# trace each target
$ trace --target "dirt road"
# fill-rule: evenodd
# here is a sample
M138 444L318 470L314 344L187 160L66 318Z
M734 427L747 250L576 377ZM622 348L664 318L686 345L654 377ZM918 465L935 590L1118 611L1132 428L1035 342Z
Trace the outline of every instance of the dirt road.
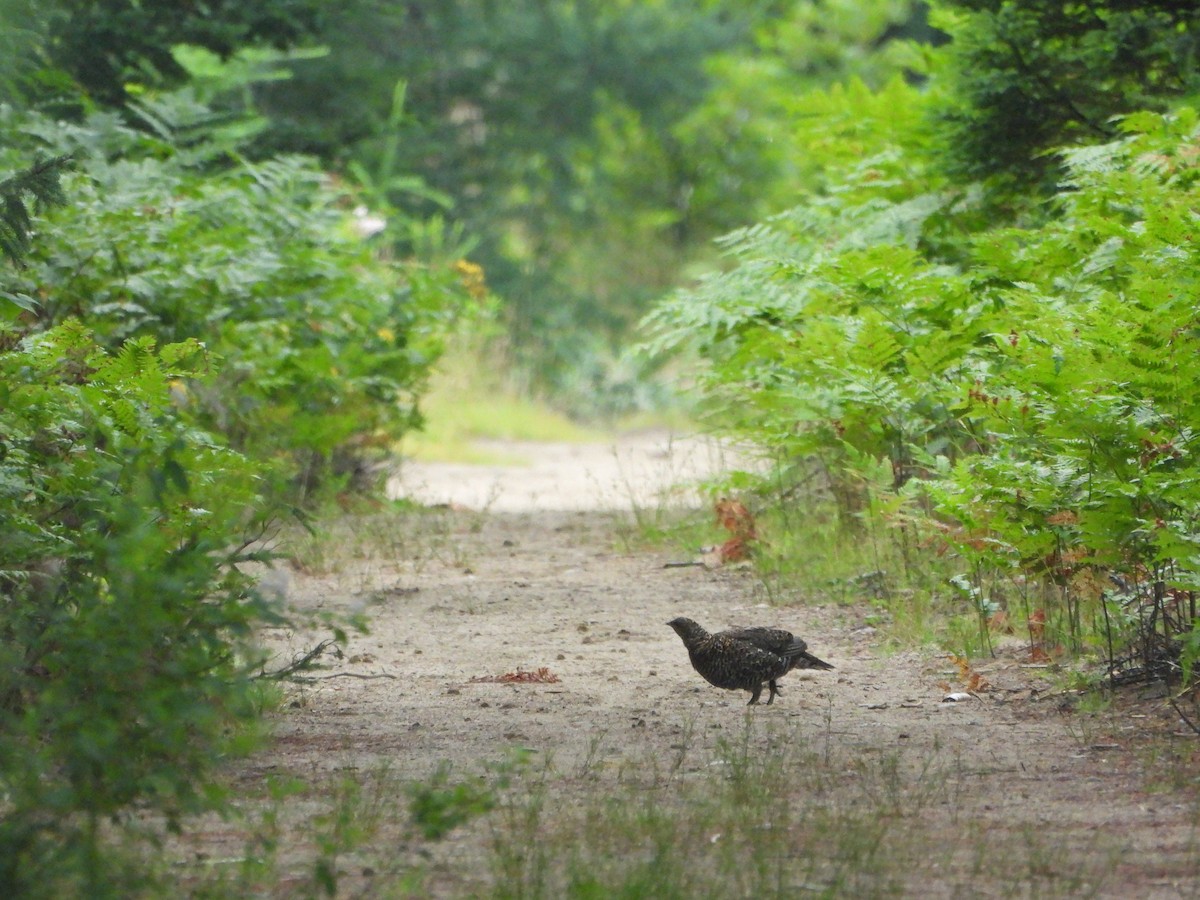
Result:
M767 755L785 746L804 748L790 782L812 793L792 800L852 812L882 848L850 880L780 874L775 896L1045 896L1182 897L1200 893L1192 737L1143 737L1158 708L1117 705L1102 715L1077 715L1042 672L1021 668L1018 653L977 666L992 688L959 702L942 702L957 671L935 647L885 654L862 623L865 608L770 607L750 569L663 568L676 555L636 550L619 536L633 505L654 510L690 495L665 488L721 467L725 457L707 444L648 433L614 446L516 448L533 462L527 467L408 466L392 491L446 507L417 517L356 521L335 540L325 571L294 575L285 591L298 608L367 614L371 633L351 637L344 656L295 693L270 749L243 766L238 777L250 786L271 772L292 771L307 778L377 771L382 763L399 782L428 779L447 765L465 777L520 747L539 760L549 811L588 807L653 771L659 785L711 777L736 742ZM776 704L745 709L746 695L710 688L691 669L681 642L665 623L680 614L715 629L740 624L779 624L802 636L835 671L789 674ZM431 843L393 834L385 857L421 869L416 895L463 897L497 892L497 820L482 815ZM340 861L345 896L405 895L401 888L382 888L377 846ZM281 633L271 637L281 659L308 646L314 635ZM495 683L481 680L546 668L555 682ZM525 840L541 841L565 825L546 812ZM505 896L557 896L553 886ZM815 766L825 773L819 789L809 779ZM307 850L293 846L297 867Z

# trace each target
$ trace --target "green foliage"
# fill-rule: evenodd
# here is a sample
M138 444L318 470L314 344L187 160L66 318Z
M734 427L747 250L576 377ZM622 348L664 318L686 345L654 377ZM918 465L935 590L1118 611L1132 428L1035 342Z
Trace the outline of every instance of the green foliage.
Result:
M449 769L443 765L426 781L413 784L409 790L409 809L413 821L423 837L429 840L440 839L456 827L493 809L497 800L490 787L485 784L466 781L451 783Z
M64 200L60 182L61 173L70 161L70 156L61 156L37 162L28 168L0 181L0 250L12 263L19 263L30 248L31 216L29 199L37 207L45 208L61 204ZM4 298L31 312L34 304L30 298L6 293Z
M0 796L6 814L0 828L0 881L20 896L113 895L120 872L105 848L104 821L126 822L136 808L150 811L174 828L185 813L221 805L209 775L219 758L241 746L253 708L251 628L270 613L236 569L258 499L259 469L175 416L170 384L203 373L205 350L194 340L156 348L152 338L132 339L111 355L96 345L86 328L70 323L16 342L6 331L0 364L0 597Z
M993 328L994 339L979 348L980 371L987 373L968 402L997 451L983 458L963 461L935 493L943 507L972 528L991 533L985 556L1048 569L1051 577L1080 591L1098 591L1082 578L1091 568L1120 573L1132 583L1166 582L1174 590L1193 591L1199 586L1200 559L1195 552L1200 501L1192 425L1199 410L1191 362L1196 334L1192 304L1192 207L1200 177L1192 148L1200 129L1195 111L1186 108L1171 116L1138 114L1121 123L1126 136L1117 142L1066 153L1068 190L1061 195L1062 215L1035 234L1000 230L980 240L982 262L992 277L1006 278Z
M875 513L955 548L966 566L959 583L965 607L984 621L1014 594L1023 598L1024 612L1050 607L1047 631L1056 640L1081 649L1098 629L1165 630L1168 645L1193 624L1179 603L1199 586L1197 473L1192 463L1196 409L1192 250L1196 185L1197 113L1186 107L1168 116L1144 113L1125 118L1118 141L1064 151L1065 175L1053 216L1019 227L988 221L997 207L970 186L958 186L941 174L921 123L927 97L898 82L875 94L860 87L825 95L822 122L809 130L830 171L829 186L796 208L724 239L737 265L666 301L647 319L653 352L691 347L706 362L700 380L717 420L769 449L787 473L807 473L817 459L847 526ZM1127 585L1122 615L1102 604L1112 577ZM1007 592L984 589L995 577L1012 581Z
M952 214L970 219L976 205L971 193L948 185L917 158L902 156L896 144L912 133L922 99L918 92L897 79L876 95L860 83L811 98L811 107L824 106L825 118L811 133L810 144L819 160L843 176L839 188L762 224L730 234L722 242L739 265L669 299L647 318L653 352L692 344L713 363L701 376L722 410L734 411L735 425L779 452L783 460L820 456L835 474L863 459L888 459L896 488L917 471L935 464L933 456L953 456L970 437L942 396L962 372L964 351L977 339L979 312L962 279L924 260L921 253L943 244Z
M1193 4L1162 0L1139 3L1112 0L1084 3L1063 3L1056 0L944 0L934 6L942 12L934 21L953 34L948 70L939 75L946 97L933 111L950 167L972 177L1002 173L1024 185L1045 179L1045 188L1053 188L1054 160L1042 154L1069 143L1107 141L1117 136L1111 117L1144 108L1162 109L1174 99L1194 95L1199 88L1197 60L1200 49L1200 11Z
M46 4L40 0L6 0L0 7L0 102L7 103L19 102L19 98L50 89L56 85L61 88L67 80L65 74L53 71L49 66L45 51L45 38L51 16Z
M205 48L225 58L248 46L267 46L279 49L311 39L323 26L325 4L311 0L270 0L249 4L228 0L213 0L197 7L183 6L170 0L42 0L41 8L44 67L41 79L57 84L55 73L66 73L88 103L119 107L143 87L158 89L179 86L187 75L171 51L175 45L185 43Z
M402 255L429 256L431 247L462 257L469 246L505 306L515 355L536 381L577 412L618 412L659 402L661 393L641 388L647 373L620 351L627 328L689 268L709 262L709 238L780 206L794 196L795 182L818 175L787 122L808 90L856 73L873 85L916 63L898 38L930 36L922 4L910 0L794 0L760 3L687 0L475 3L269 2L248 11L223 2L180 13L159 0L58 0L19 16L32 51L13 63L12 82L72 115L99 107L131 109L142 128L159 131L153 94L184 80L210 108L255 114L224 126L256 141L242 152L254 159L276 152L312 154L361 183L363 201L389 223L381 238Z
M336 13L326 34L330 55L295 65L293 78L256 89L261 108L275 123L269 138L285 149L316 153L346 167L398 209L422 216L437 212L465 226L491 284L504 302L516 353L539 382L576 411L651 403L653 395L637 388L645 373L619 353L620 337L687 266L710 256L707 240L794 196L793 175L812 173L786 119L800 94L853 71L877 83L904 63L889 37L913 14L908 0L764 3L611 2L549 3L524 1L498 5L459 2L392 6L349 4ZM397 116L395 85L405 82L404 116ZM410 235L391 233L402 249L414 246ZM394 169L406 177L393 185L382 175Z
M348 213L355 200L335 187L309 162L293 157L243 163L224 170L206 172L226 144L205 139L205 109L184 99L158 98L151 114L159 133L139 136L101 115L74 126L53 125L37 117L10 117L10 126L78 156L78 173L69 183L73 203L45 216L46 235L29 256L26 267L5 279L6 294L40 299L33 322L40 328L81 316L108 348L147 334L163 342L199 338L220 363L210 380L180 383L181 413L255 458L275 460L275 472L307 492L331 478L360 472L371 447L386 447L417 421L416 395L440 349L442 335L456 317L449 303L470 307L475 301L452 268L381 262Z
M383 237L402 255L428 256L429 243L471 248L505 305L516 356L539 382L575 410L612 412L658 402L660 393L640 388L647 373L620 351L627 328L690 267L707 264L710 238L788 202L800 181L819 175L787 122L808 90L855 73L874 85L916 62L901 38L930 36L923 4L907 0L792 0L764 3L686 0L555 2L379 4L361 0L336 5L271 1L248 11L222 2L179 14L162 2L58 0L19 16L35 53L14 66L13 81L31 85L27 95L54 101L78 119L79 109L128 107L153 130L146 97L185 78L206 105L256 114L235 124L243 137L261 128L248 157L280 152L314 154L361 183L366 203L389 220Z
M243 160L237 150L257 124L213 113L191 90L172 95L145 94L127 110L141 130L106 112L71 123L0 107L6 134L0 166L17 174L2 183L22 268L3 272L0 316L0 687L0 884L23 896L128 896L148 886L148 868L116 850L129 843L137 854L196 811L229 809L213 773L221 758L246 747L260 704L252 674L262 665L252 639L257 628L277 617L237 566L260 555L246 552L281 505L346 484L418 419L415 402L448 328L487 294L478 266L392 262L372 246L352 211L358 199L302 158ZM58 175L68 154L74 171Z

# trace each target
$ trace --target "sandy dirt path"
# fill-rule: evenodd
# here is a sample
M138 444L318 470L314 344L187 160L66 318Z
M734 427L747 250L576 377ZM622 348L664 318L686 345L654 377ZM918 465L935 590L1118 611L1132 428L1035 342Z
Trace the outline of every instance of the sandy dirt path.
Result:
M673 756L681 777L703 774L722 743L746 735L766 746L781 734L823 750L825 762L849 787L886 764L897 768L900 799L892 812L912 854L899 871L868 885L867 895L1182 897L1200 893L1194 774L1190 762L1168 764L1140 738L1148 711L1137 705L1099 717L1079 717L1013 654L978 666L993 688L960 703L942 702L955 668L933 648L887 654L861 622L866 609L770 605L750 569L663 568L677 554L634 550L617 536L630 520L630 507L690 501L674 486L720 469L726 456L705 442L645 433L612 446L514 448L532 463L514 467L404 466L391 491L442 507L407 522L360 520L343 537L343 558L318 574L294 575L286 593L297 608L366 613L371 633L352 636L343 656L302 687L277 724L273 746L240 768L248 786L272 772L293 771L307 777L372 770L383 763L400 779L423 779L448 763L465 773L517 746L551 760L556 772L613 771ZM710 688L692 671L680 641L665 622L685 614L713 629L746 624L782 625L804 638L836 671L789 674L777 703L745 710L746 695ZM488 826L476 822L419 851L424 893L449 898L487 893ZM375 896L374 866L347 862L341 885L347 896ZM561 679L551 684L478 683L472 679L545 667ZM313 635L279 632L271 638L281 660L303 649ZM1161 778L1181 773L1184 784L1160 791ZM555 790L569 794L579 780L566 778ZM931 784L920 803L905 804Z

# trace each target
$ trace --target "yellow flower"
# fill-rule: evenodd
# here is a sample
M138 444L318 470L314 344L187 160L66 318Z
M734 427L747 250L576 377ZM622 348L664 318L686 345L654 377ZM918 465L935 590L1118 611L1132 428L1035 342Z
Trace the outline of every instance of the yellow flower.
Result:
M175 405L180 407L185 406L188 402L190 393L187 385L183 380L177 379L173 379L168 382L168 387L170 396Z
M462 285L475 300L483 300L487 294L487 288L484 271L482 267L465 259L460 259L454 265L454 269L458 274Z

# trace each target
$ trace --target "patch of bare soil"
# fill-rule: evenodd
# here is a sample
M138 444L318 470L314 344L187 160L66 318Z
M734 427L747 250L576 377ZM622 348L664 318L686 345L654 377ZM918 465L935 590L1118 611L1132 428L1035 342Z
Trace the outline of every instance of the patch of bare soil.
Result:
M237 767L236 778L251 791L270 773L293 772L305 777L378 771L382 763L401 782L427 779L448 763L465 776L519 746L565 776L554 783L552 805L584 804L606 789L600 773L661 764L677 778L705 777L721 747L740 739L767 753L781 738L809 746L849 792L871 777L897 797L877 799L896 831L905 833L911 856L866 891L870 895L1178 897L1200 893L1192 737L1149 734L1149 725L1166 721L1155 704L1117 705L1101 716L1080 714L1034 669L1022 668L1018 652L974 665L990 687L956 702L943 702L947 688L963 689L955 665L934 649L884 652L855 608L770 607L750 569L663 568L678 557L665 551L628 550L616 537L632 503L662 503L663 489L721 466L722 454L703 444L644 434L617 447L521 448L536 463L526 468L406 466L393 488L448 507L401 526L364 523L359 530L396 529L394 534L362 533L326 574L293 576L286 593L296 608L367 613L371 633L351 636L342 656L292 692L269 749ZM805 638L814 653L837 667L831 672L793 672L782 681L783 695L774 704L745 708L746 694L710 688L691 668L682 644L665 622L682 614L712 629L748 624L780 625ZM379 880L378 858L406 858L424 874L415 895L476 896L490 891L489 853L495 830L484 817L420 846L395 832L382 852L340 860L339 892L346 896L390 896ZM215 859L239 853L234 833L216 826L189 839L193 850ZM312 644L314 635L272 634L282 660ZM480 681L545 667L558 681ZM302 868L311 848L298 844L282 852L284 867ZM778 896L828 892L829 885L793 885ZM298 799L291 812L303 816L315 801ZM894 767L892 788L878 773Z

